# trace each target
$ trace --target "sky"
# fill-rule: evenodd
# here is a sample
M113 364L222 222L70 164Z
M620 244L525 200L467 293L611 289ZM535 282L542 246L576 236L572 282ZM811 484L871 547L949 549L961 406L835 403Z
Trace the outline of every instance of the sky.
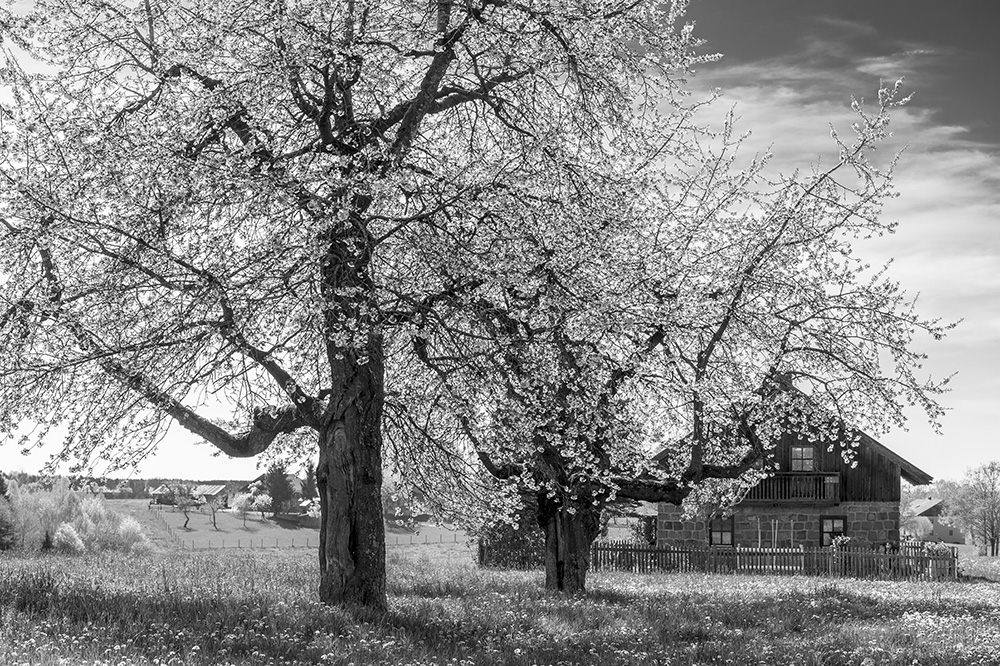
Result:
M942 341L918 340L915 347L929 355L925 368L932 377L954 376L942 402L949 410L939 435L914 412L908 430L895 430L879 440L936 478L959 479L967 469L1000 457L992 418L1000 403L1000 235L1000 122L1000 87L995 84L1000 58L1000 41L994 36L1000 21L1000 3L987 0L840 0L833 2L803 0L693 0L686 17L696 23L695 33L707 41L703 51L724 54L718 62L700 65L688 85L699 95L720 88L716 110L735 109L739 129L751 131L750 147L774 152L773 167L789 172L831 152L830 125L849 134L851 95L873 99L880 83L904 77L904 91L915 93L911 103L893 115L891 150L906 148L895 175L899 198L891 201L884 214L900 223L895 235L857 246L857 252L875 265L893 259L891 273L910 293L919 294L919 310L924 316L963 322ZM258 475L257 461L229 459L177 428L156 453L143 462L133 476L248 479ZM23 458L12 444L0 445L0 469L37 471L52 449Z
M773 150L775 168L804 167L831 149L830 124L847 136L851 121L850 96L875 99L880 80L904 79L904 91L915 93L911 102L893 115L891 151L905 148L894 180L900 196L886 207L884 215L900 224L895 235L857 246L857 253L876 266L892 258L890 273L910 293L919 294L918 309L924 316L962 323L942 341L917 340L916 348L929 355L924 367L932 377L954 376L941 403L949 410L937 435L914 411L907 430L895 430L879 440L936 478L960 479L967 468L1000 458L994 419L1000 404L1000 167L1000 86L995 85L1000 53L995 27L1000 24L1000 3L984 1L872 0L813 1L809 0L694 0L686 17L696 22L695 34L707 40L704 51L724 54L719 62L701 65L689 85L697 90L721 89L720 107L735 109L740 128L752 131L751 147Z

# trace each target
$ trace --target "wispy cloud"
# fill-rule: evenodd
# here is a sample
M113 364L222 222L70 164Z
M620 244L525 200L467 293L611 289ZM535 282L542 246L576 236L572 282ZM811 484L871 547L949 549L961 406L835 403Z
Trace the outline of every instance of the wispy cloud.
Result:
M947 55L940 50L919 47L890 54L860 58L855 64L856 71L878 77L894 79L904 77L912 79L917 72L923 73L933 71L939 59Z
M850 20L839 17L821 15L814 18L815 23L832 29L844 35L877 36L877 30L867 21Z

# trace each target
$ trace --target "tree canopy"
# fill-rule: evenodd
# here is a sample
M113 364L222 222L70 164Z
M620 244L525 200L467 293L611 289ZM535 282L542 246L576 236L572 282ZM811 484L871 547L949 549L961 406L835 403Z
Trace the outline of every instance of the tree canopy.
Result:
M293 489L289 480L286 466L275 462L268 469L263 480L263 490L271 499L270 511L275 514L289 510L289 504L293 498Z
M994 556L1000 555L1000 462L992 461L968 470L964 478L958 483L941 483L939 489L945 501L945 516L947 520L960 526L987 555Z
M6 16L3 129L2 264L5 279L2 431L14 433L21 422L38 423L26 443L41 442L58 427L66 431L59 457L85 461L95 456L123 466L148 452L174 422L233 456L256 456L282 435L313 429L319 438L318 483L322 509L321 596L384 606L384 537L379 508L383 409L410 413L392 369L421 354L419 337L461 313L454 298L485 288L493 294L531 281L549 246L567 236L584 237L608 217L592 213L593 192L614 192L664 148L687 115L675 113L679 79L699 60L691 26L680 23L685 3L617 2L565 6L514 2L239 2L208 0L190 3L70 0L42 3L26 16Z
M5 299L0 317L0 434L33 423L26 445L65 433L58 458L126 465L155 448L169 424L177 424L232 456L255 456L272 446L318 446L317 483L321 506L320 595L326 600L385 606L381 498L383 435L395 470L455 497L487 497L481 467L516 492L537 492L541 510L568 520L581 502L603 502L614 495L680 501L708 478L737 479L765 454L768 435L787 422L828 431L837 420L898 421L900 399L918 403L934 419L939 384L918 379L910 339L918 329L941 335L940 325L920 319L895 284L852 260L850 238L887 231L877 214L892 181L865 156L883 137L898 90L882 89L874 115L858 104L857 138L843 143L834 167L769 182L760 159L736 169L729 127L715 138L698 127L681 86L692 66L705 61L681 2L293 2L51 0L24 16L4 16L10 38L2 44L4 93L0 207L0 271ZM808 383L805 393L775 391L780 376ZM659 466L649 464L649 451L675 441Z

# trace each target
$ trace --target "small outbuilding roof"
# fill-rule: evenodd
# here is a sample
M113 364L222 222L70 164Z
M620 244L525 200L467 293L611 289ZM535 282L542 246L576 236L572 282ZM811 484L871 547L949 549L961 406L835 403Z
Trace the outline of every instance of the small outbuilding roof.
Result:
M150 492L150 495L156 496L159 495L168 495L172 492L170 488L165 484L161 484L160 486Z
M226 486L222 484L217 485L199 485L192 489L191 492L192 496L197 497L205 496L206 497L214 497L222 493L226 490Z

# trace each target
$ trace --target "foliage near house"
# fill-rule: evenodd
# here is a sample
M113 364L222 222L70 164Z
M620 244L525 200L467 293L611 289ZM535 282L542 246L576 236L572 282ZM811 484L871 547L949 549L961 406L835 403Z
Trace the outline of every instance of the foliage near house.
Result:
M263 479L262 490L269 496L271 501L269 509L274 515L288 510L293 497L293 488L288 478L287 466L279 463L274 463L268 469Z
M944 519L953 522L967 532L978 546L991 556L1000 555L1000 461L993 461L967 471L963 479L947 489L947 504Z

